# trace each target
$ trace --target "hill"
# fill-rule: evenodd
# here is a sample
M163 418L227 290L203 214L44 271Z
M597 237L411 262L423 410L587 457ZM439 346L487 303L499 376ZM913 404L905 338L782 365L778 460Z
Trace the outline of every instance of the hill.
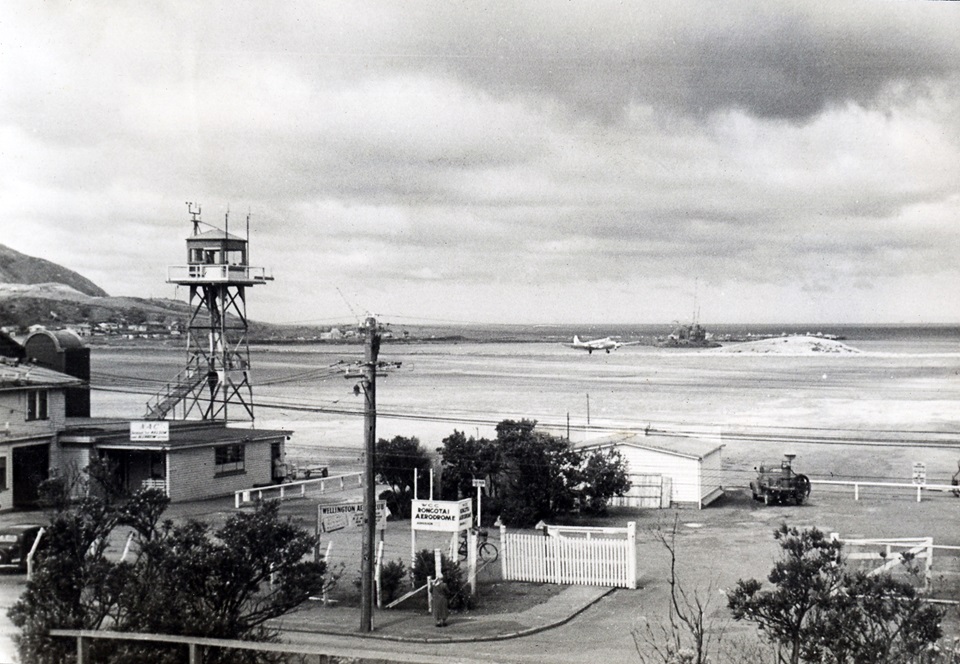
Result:
M48 284L61 284L69 287L85 295L96 297L107 297L108 293L88 279L73 271L47 260L26 255L0 244L0 284L20 284L25 285Z

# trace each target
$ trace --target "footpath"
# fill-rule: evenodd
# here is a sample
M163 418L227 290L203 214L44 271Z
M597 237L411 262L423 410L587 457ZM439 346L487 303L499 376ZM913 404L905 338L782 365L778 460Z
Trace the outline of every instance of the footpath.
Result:
M475 614L471 612L451 613L447 626L438 628L427 611L376 610L373 616L374 632L360 633L360 609L355 607L325 606L319 603L305 605L296 611L272 622L271 626L277 628L292 640L305 633L355 637L359 639L416 643L464 643L513 639L537 633L565 624L613 591L610 587L570 586L545 602L516 613Z

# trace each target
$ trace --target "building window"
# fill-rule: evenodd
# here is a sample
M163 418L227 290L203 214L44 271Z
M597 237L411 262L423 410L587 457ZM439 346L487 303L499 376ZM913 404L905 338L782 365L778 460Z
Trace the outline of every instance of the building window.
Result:
M214 448L215 456L215 475L241 473L245 471L244 459L245 457L243 444L231 444L218 446Z
M46 390L30 390L26 392L27 398L27 421L40 420L44 420L48 419L48 394Z
M4 491L8 489L7 478L7 456L0 456L0 491Z

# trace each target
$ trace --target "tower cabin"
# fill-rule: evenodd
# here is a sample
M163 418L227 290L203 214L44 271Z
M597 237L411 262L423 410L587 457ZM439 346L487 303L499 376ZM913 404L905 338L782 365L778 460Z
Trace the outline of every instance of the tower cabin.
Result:
M264 268L248 266L248 241L220 229L215 229L187 238L187 266L169 266L167 282L187 286L209 284L230 284L238 286L251 286L271 280Z

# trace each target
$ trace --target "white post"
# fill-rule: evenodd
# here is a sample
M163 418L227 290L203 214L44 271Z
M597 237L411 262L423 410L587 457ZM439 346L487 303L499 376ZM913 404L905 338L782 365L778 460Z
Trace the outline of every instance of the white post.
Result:
M412 527L413 525L411 521L411 545L410 570L411 578L413 578L414 568L416 561L416 530Z
M476 526L478 529L482 527L481 513L482 487L478 485L477 488L477 517Z
M381 540L378 544L375 562L375 583L377 603L377 608L382 610L382 599L381 576L382 567L384 542Z
M859 485L858 483L854 483L855 500L859 502Z
M917 487L917 491L916 502L921 502L921 497L922 485L918 485Z
M428 575L427 580L427 584L426 588L427 592L428 607L428 611L432 614L433 610L432 603L433 605L432 596L432 588L434 581L434 577Z
M414 475L413 480L413 500L419 500L418 487L418 470L414 468L413 475Z
M477 535L476 531L468 531L467 551L468 571L468 580L471 595L476 595L477 591L477 583L476 579L477 573Z
M332 539L328 544L324 556L324 561L329 569L331 550L332 552ZM325 584L322 595L322 600L324 605L328 605L329 602L327 592L326 586Z
M135 532L131 531L128 536L122 555L120 561L123 562L126 558L129 553L130 548Z
M630 589L636 589L637 585L636 531L636 522L630 521L627 525L628 557L627 560L627 579Z
M506 527L502 524L500 527L500 548L501 572L503 580L508 580L507 570L508 572L508 563Z
M33 560L40 541L45 532L45 528L40 528L30 550L27 555L27 579L31 581L33 574Z

